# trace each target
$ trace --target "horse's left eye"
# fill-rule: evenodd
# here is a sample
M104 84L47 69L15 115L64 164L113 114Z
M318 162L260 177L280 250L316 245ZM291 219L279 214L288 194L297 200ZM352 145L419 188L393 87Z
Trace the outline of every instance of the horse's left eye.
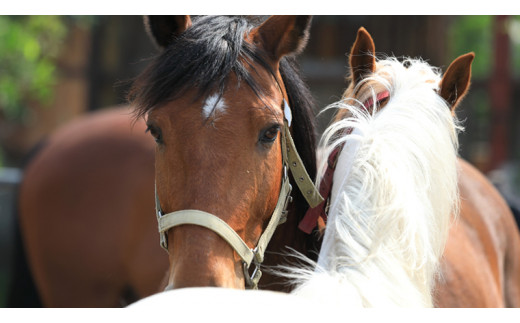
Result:
M275 126L270 127L261 132L261 135L259 141L265 144L273 143L276 139L280 131L280 127L279 125L275 125Z
M162 133L161 129L151 124L147 126L146 132L149 132L154 138L156 142L156 143L160 144L163 142L162 139Z

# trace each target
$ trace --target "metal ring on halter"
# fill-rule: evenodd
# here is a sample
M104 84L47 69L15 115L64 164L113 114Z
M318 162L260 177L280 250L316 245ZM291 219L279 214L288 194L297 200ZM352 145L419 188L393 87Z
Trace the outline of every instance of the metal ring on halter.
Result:
M262 275L262 273L260 269L260 264L257 260L255 255L251 264L252 265L254 265L253 273L251 274L250 275L249 270L250 266L245 262L243 262L243 267L245 283L246 288L251 289L258 289L258 284L260 279ZM251 251L256 255L258 251L258 247L257 247Z

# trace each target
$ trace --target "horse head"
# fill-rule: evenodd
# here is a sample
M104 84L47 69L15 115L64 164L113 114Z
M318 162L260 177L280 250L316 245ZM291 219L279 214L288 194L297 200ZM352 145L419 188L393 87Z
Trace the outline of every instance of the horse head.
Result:
M162 51L151 64L136 80L130 96L137 107L137 116L147 116L148 129L156 142L156 196L159 225L162 236L162 245L168 250L170 262L169 287L176 288L194 286L216 286L238 288L256 284L259 274L249 277L249 267L262 261L267 244L277 225L286 219L285 205L289 199L288 163L284 157L286 142L291 128L295 138L304 137L295 145L307 150L304 159L310 173L314 173L314 129L309 117L311 110L307 99L302 98L302 81L294 75L293 67L286 56L300 52L306 44L311 18L306 16L274 16L257 26L251 25L246 19L227 17L197 17L182 16L173 18L151 17L146 19L147 29ZM276 234L273 240L285 240L292 236ZM302 242L296 249L304 251L307 246Z
M349 278L343 280L350 289L359 291L358 302L366 306L389 303L411 306L432 306L431 294L448 235L451 220L458 210L457 166L458 132L460 128L453 111L468 88L473 54L466 54L455 60L443 76L439 70L420 59L405 58L401 61L394 57L376 58L374 42L366 30L361 27L350 54L350 83L341 101L330 106L339 108L334 121L325 131L320 146L323 157L336 155L334 176L332 182L328 219L317 268L333 277L343 273ZM320 178L330 161L326 158L321 158L319 169ZM316 286L323 286L327 280L321 279ZM314 292L311 279L309 281L310 292ZM332 285L338 282L330 280Z
M376 59L375 45L371 36L365 28L361 27L358 31L356 39L353 45L349 56L350 70L348 80L350 81L349 86L342 96L351 102L356 101L364 104L367 109L372 109L374 104L379 109L383 108L388 101L389 95L382 95L386 90L385 82L381 82L381 78L386 79L387 85L391 83L390 77L386 71L382 63ZM467 92L469 88L471 76L471 64L475 56L472 52L460 56L451 63L440 81L431 79L430 82L438 84L436 91L447 103L452 112L453 112ZM336 121L344 117L345 110L340 110L336 116Z

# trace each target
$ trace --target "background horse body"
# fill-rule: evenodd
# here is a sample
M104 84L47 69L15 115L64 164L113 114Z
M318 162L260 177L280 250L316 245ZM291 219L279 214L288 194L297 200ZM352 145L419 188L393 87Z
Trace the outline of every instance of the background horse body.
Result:
M451 228L442 264L442 274L439 280L435 297L437 307L520 307L520 240L517 227L508 205L489 181L475 168L463 160L459 160L459 188L461 201L460 218Z
M504 200L486 178L471 165L460 159L456 162L459 169L458 186L460 201L460 215L451 226L441 264L440 276L434 289L434 305L441 307L499 307L503 306L520 307L520 236L509 208ZM375 47L371 37L364 29L360 29L356 42L352 49L350 58L352 83L345 93L344 98L351 100L356 99L362 102L373 95L377 96L385 86L375 86L374 93L367 92L364 97L360 97L359 89L364 83L371 84L375 76L385 76L385 65L375 61ZM453 114L456 107L469 87L473 54L467 54L459 58L448 68L443 79L439 85L439 95L447 102ZM335 120L345 118L345 112L340 111ZM399 86L399 84L394 84L390 81L390 86Z
M59 307L106 307L123 305L158 291L167 268L167 259L157 243L157 230L153 215L154 202L153 193L153 142L145 132L146 125L141 121L133 123L130 108L106 109L77 119L59 129L52 135L26 168L19 195L19 208L20 224L29 265L44 306Z

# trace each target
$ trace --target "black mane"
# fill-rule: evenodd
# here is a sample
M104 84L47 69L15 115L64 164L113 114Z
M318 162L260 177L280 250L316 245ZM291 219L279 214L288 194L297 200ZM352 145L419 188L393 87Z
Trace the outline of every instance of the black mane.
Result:
M268 62L266 53L244 40L244 36L256 26L243 17L208 16L193 18L191 27L177 37L164 51L154 58L145 71L135 80L128 98L134 106L137 117L143 117L152 109L182 96L189 89L197 89L199 98L209 96L217 91L222 96L227 83L228 77L232 72L236 74L240 82L244 81L258 97L262 98L262 90L246 67L251 68L254 61L275 76ZM297 148L311 178L315 178L316 168L315 153L316 145L313 104L310 92L302 80L293 57L283 57L280 63L280 72L287 91L293 116L293 136ZM293 190L297 214L302 217L308 207L303 197L297 190Z

